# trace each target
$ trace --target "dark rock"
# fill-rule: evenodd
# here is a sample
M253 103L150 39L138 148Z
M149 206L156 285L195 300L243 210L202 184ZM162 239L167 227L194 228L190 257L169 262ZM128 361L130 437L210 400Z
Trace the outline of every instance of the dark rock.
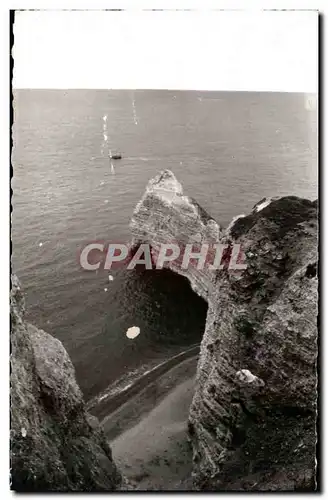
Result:
M11 367L11 489L22 492L79 491L111 491L119 488L121 477L112 459L110 447L98 422L86 412L82 394L76 382L74 369L69 357L61 342L45 332L24 321L24 298L17 278L13 275L11 297L11 318L12 322L11 341L12 350Z

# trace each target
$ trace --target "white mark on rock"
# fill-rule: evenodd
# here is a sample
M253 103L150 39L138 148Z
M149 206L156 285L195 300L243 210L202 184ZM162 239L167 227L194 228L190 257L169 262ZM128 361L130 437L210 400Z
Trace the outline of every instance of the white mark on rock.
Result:
M253 382L256 378L250 371L246 369L243 369L236 372L236 376L239 380L248 382L249 383Z
M261 203L260 204L255 206L256 213L257 212L258 212L265 208L267 206L271 203L271 199L267 199Z
M244 382L248 384L252 384L256 383L256 384L261 386L265 385L264 381L258 377L254 375L247 369L243 369L236 372L236 377L239 381Z
M27 435L27 432L25 428L23 427L21 430L21 434L23 438L24 436L24 439Z
M114 280L114 277L113 276L109 274L108 279L110 282Z
M104 185L104 181L101 181L100 184L101 186Z
M127 338L132 339L136 338L140 333L140 328L136 326L135 326L128 328L128 329L126 333Z
M106 204L110 201L107 199L103 202Z
M104 288L104 291L107 292L108 290L108 288Z
M43 245L43 243L41 241L39 244L39 247L42 247Z

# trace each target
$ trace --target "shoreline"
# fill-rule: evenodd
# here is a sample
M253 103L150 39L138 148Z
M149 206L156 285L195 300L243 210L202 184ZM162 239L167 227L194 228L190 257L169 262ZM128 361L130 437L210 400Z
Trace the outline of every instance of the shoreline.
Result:
M200 348L200 344L197 344L161 363L152 369L147 371L134 382L130 384L119 392L113 395L109 394L98 401L87 404L87 409L102 422L108 416L114 413L123 405L146 388L150 384L176 366L188 359L198 356Z
M103 428L108 440L112 441L137 424L146 417L180 384L196 376L196 371L198 360L198 356L194 356L181 362L169 370L160 377L157 377L142 390L130 398L123 404L119 406L116 410L106 416L101 422ZM186 423L187 425L188 411L186 417Z

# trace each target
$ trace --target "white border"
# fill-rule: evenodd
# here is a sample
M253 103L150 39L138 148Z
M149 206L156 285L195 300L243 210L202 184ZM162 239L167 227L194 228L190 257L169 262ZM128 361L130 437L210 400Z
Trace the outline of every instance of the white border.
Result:
M69 89L148 89L296 92L316 93L317 88L318 26L318 13L314 11L292 11L248 10L228 11L203 9L187 11L179 10L154 11L140 10L114 11L86 10L17 11L14 26L14 73L13 84L14 88Z
M2 411L0 412L2 433L1 434L0 457L0 492L4 494L9 491L9 374L9 261L9 243L8 239L9 233L9 153L9 102L8 98L9 94L9 13L2 14L0 28L0 32L2 36L1 65L2 71L0 80L2 87L2 95L6 99L2 102L1 125L0 135L1 145L1 154L0 185L1 189L0 202L0 232L1 236L0 257L2 264L0 267L1 271L0 282L0 316L1 320L0 351L0 375L1 387L0 399L2 406Z
M4 98L1 116L1 144L2 160L0 172L0 184L2 191L0 198L0 219L2 239L1 252L1 277L0 284L1 330L0 351L2 358L0 363L1 387L0 397L3 404L1 415L1 425L0 468L0 485L1 499L10 497L15 494L9 491L8 470L9 460L8 456L9 428L9 385L8 362L9 327L8 315L9 309L8 305L9 299L8 289L9 267L9 257L7 237L8 233L9 209L9 171L8 167L9 151L9 108L8 104L9 88L8 54L9 50L9 26L8 9L20 8L55 9L90 8L94 9L111 8L136 8L136 0L119 0L115 1L105 0L81 0L77 1L67 0L36 0L32 3L20 0L15 2L5 0L0 6L1 18L1 35L3 39L1 54L1 65L3 69L1 76L2 94ZM263 9L317 9L326 14L328 9L326 0L268 0L262 1L228 0L224 1L216 0L188 0L184 1L164 0L150 1L138 0L138 9L147 8L190 8ZM321 216L324 233L323 244L327 249L328 219L323 193L327 192L326 176L322 174L327 165L323 164L321 168L322 176L321 181L322 204L323 212ZM324 372L327 342L324 342L325 324L323 320L321 335L321 346L324 351L321 355L323 378L321 382L323 391L328 387L327 370ZM322 312L327 310L328 304L327 296L323 286L322 293ZM321 421L323 426L326 412L326 404L323 393L322 398L322 410ZM327 462L323 460L321 475L322 483L327 474ZM323 282L327 282L327 266L321 269ZM322 449L325 449L327 442L327 432L323 432ZM322 143L328 143L327 130L321 139ZM327 55L327 44L324 38L322 50ZM47 495L30 495L31 498L42 498ZM326 118L327 103L321 111ZM327 59L325 54L325 67L327 64ZM62 495L68 498L70 495ZM148 498L153 495L147 494ZM323 79L327 81L324 74Z

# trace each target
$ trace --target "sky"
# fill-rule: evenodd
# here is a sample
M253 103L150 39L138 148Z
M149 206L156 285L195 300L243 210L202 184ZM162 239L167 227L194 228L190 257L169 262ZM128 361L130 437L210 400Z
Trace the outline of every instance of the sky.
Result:
M305 92L317 92L318 17L316 11L159 11L155 12L138 10L118 11L55 11L17 11L14 27L14 73L13 84L14 88L168 89L211 90L251 90Z

